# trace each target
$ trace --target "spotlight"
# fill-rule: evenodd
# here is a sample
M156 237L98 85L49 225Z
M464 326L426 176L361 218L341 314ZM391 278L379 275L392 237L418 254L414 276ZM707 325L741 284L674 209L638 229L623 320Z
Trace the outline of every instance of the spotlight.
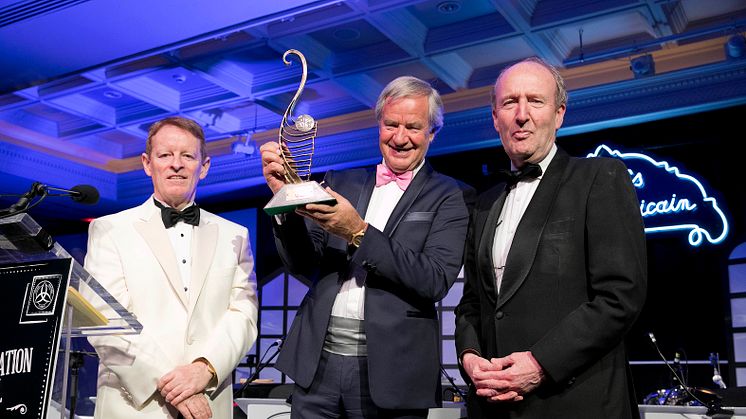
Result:
M655 64L652 55L647 54L633 59L630 62L630 69L633 73L635 78L640 78L655 75Z
M231 146L232 152L235 154L243 154L247 157L253 156L256 151L256 146L254 142L250 140L250 136L247 135L245 141L238 141L234 142Z
M444 1L438 4L437 7L438 12L445 14L453 14L457 12L461 9L461 3L458 1L450 0L448 1Z
M742 58L746 56L746 40L742 34L734 34L727 41L724 46L726 57L729 59L737 59Z
M233 154L243 154L249 157L253 156L255 151L256 151L256 147L254 143L248 142L250 143L244 143L240 141L236 141L235 143L231 144L231 150L233 150Z
M118 99L122 97L123 96L120 92L112 90L108 90L104 92L103 91L103 96L109 99Z

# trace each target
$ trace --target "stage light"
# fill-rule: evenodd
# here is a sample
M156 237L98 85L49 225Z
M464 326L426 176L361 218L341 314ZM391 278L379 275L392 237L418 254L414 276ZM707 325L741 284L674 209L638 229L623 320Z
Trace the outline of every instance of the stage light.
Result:
M251 134L247 133L243 141L239 140L235 142L231 145L232 152L235 154L243 154L247 157L252 157L255 153L257 148L255 142L251 138Z
M733 34L724 45L725 54L728 59L738 59L746 57L746 40L742 34Z
M635 78L640 78L655 75L655 64L652 55L647 54L635 58L630 61L630 69L633 73Z
M237 136L238 140L231 145L232 151L235 154L242 154L246 157L250 157L254 155L258 147L256 143L252 138L253 134L257 132L258 112L258 106L255 102L254 107L254 126L252 130L243 131L243 133Z

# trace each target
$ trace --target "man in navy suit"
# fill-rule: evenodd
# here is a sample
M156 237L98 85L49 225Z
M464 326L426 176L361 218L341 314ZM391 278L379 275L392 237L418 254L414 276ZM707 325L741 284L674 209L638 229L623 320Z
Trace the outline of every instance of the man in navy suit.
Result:
M623 340L643 306L646 290L646 257L644 231L636 196L625 166L618 159L573 159L553 143L565 115L567 93L561 75L552 67L536 59L525 60L504 70L494 84L492 118L513 169L507 181L480 195L474 212L466 250L464 295L457 309L456 341L465 380L471 385L468 406L469 418L638 418Z
M328 190L337 200L336 206L310 204L284 217L276 217L274 229L278 249L287 268L295 274L311 279L313 283L294 320L276 366L296 382L292 399L292 418L426 418L427 409L441 405L440 370L440 334L435 304L447 294L461 267L468 222L467 202L474 194L453 179L435 172L425 160L429 145L442 125L442 103L438 94L428 83L413 77L401 77L388 84L379 97L376 107L382 163L374 168L327 172L325 179ZM277 143L266 143L261 147L264 176L275 194L282 186L283 169Z

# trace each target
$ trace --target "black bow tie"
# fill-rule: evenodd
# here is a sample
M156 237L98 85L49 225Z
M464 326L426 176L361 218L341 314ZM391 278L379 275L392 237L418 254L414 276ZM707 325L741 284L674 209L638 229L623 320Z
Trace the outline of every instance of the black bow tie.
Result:
M195 226L199 225L200 215L199 208L196 203L180 211L170 207L166 207L154 198L155 205L161 210L161 217L164 224L165 228L172 228L177 222L182 221L185 223Z
M542 175L542 169L539 164L527 163L517 171L501 170L499 171L502 177L506 180L507 184L506 188L510 188L515 185L521 180L533 178L537 178Z

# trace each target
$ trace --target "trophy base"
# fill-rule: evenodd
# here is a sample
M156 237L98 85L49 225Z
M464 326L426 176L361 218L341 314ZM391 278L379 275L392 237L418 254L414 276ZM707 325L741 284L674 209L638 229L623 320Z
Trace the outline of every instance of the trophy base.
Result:
M333 197L315 181L308 181L300 183L284 185L273 197L264 208L265 212L270 215L275 215L290 212L303 205L313 203L332 205L337 203L336 199Z

